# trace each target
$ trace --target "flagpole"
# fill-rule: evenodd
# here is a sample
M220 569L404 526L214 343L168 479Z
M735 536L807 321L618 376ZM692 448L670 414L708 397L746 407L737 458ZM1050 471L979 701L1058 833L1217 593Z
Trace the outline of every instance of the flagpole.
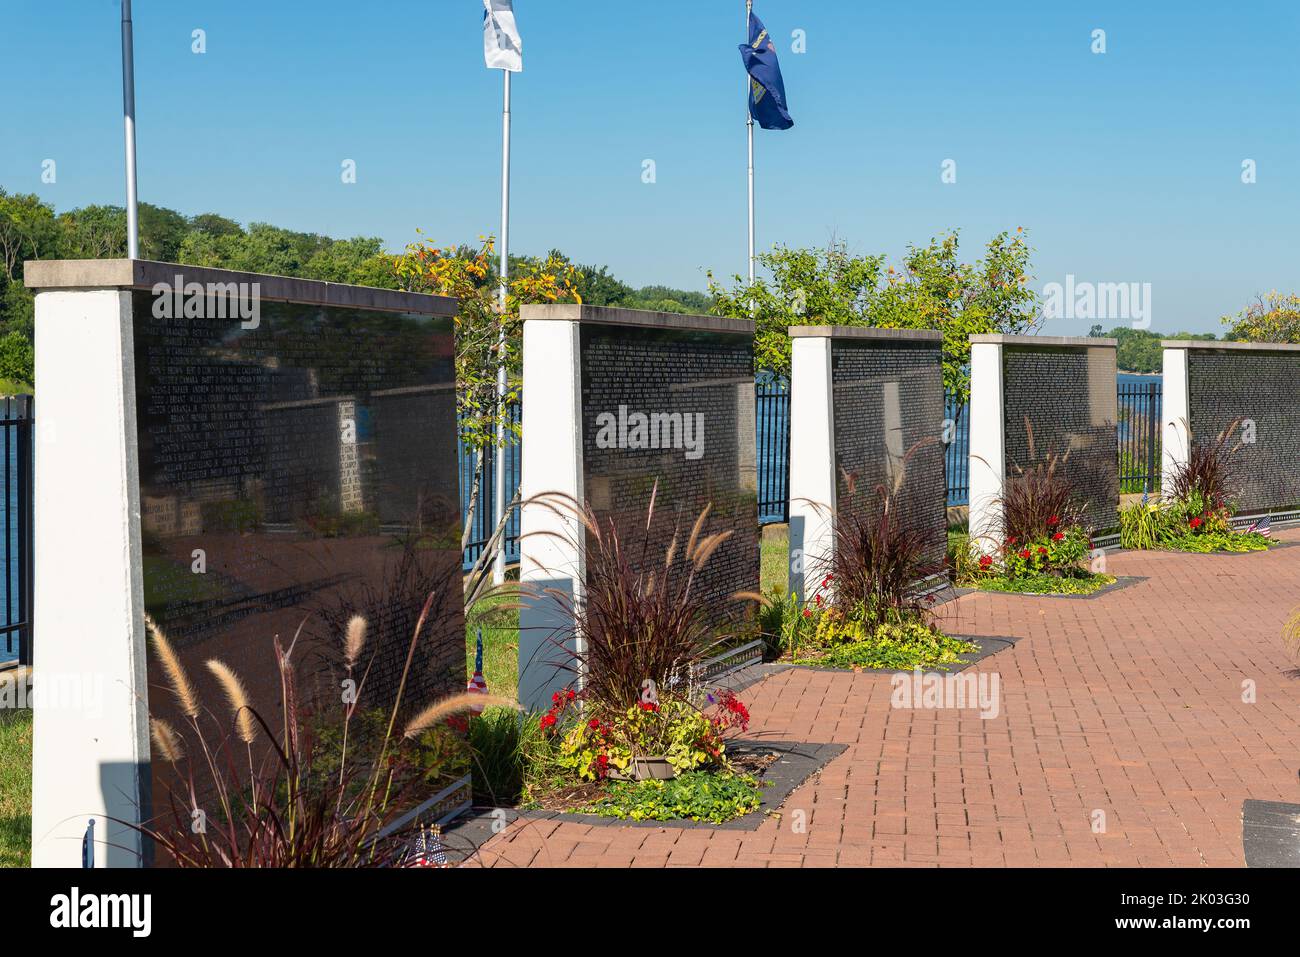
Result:
M497 391L498 413L496 427L495 478L493 521L493 529L500 525L505 512L506 470L504 407L507 385L505 320L507 304L510 162L510 100L511 88L510 71L503 69L503 124L501 225L499 309L500 317L498 345ZM497 586L504 582L506 562L505 551L506 540L503 534L494 560L493 581Z
M133 39L131 0L122 0L121 11L121 27L126 185L127 253L130 259L139 258L135 118Z
M750 285L754 283L755 239L754 190L754 121L749 105L752 94L752 79L746 73L746 104L748 151L748 277ZM745 20L745 42L749 43L749 23L753 4L752 0L747 0Z

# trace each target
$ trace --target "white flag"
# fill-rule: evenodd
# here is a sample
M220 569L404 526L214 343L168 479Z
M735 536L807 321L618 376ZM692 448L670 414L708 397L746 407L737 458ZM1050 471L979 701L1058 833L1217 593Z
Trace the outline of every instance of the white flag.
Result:
M500 69L516 72L522 72L522 43L514 17L511 0L483 0L485 8L484 23L484 52L486 67L494 69Z

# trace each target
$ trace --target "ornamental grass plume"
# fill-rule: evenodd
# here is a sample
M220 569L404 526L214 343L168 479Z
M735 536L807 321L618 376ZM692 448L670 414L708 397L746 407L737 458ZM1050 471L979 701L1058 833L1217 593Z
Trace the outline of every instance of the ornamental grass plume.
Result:
M558 655L548 663L558 670L583 675L583 697L587 702L614 713L623 712L640 700L643 684L650 679L664 695L689 684L692 667L727 638L713 634L720 617L703 592L700 574L733 532L705 533L712 506L705 506L693 522L682 548L680 528L661 519L656 510L658 482L650 493L644 521L620 523L565 494L544 492L529 501L552 511L569 531L531 533L561 538L585 549L586 586L580 601L558 588L546 588L530 600L550 599L566 624L549 637Z
M216 678L221 686L231 710L238 736L245 744L251 744L256 736L256 729L246 690L238 676L223 662L218 659L209 659L205 664Z
M174 766L184 757L184 748L174 729L164 720L160 718L150 718L151 737L155 745L167 761Z
M216 658L206 663L225 696L233 724L204 711L173 649L153 622L149 623L155 646L176 698L192 727L182 735L159 716L149 722L154 746L171 767L150 821L122 823L149 838L157 852L176 867L298 867L317 868L399 866L408 853L411 839L423 822L411 812L430 796L416 741L393 733L415 650L436 601L459 599L459 581L452 577L444 590L429 594L415 628L385 733L372 740L362 759L333 751L315 713L301 707L292 657L303 625L287 645L274 638L274 657L280 678L279 715L263 711L233 669ZM483 695L459 695L426 707L406 729L416 736L453 715L484 703ZM364 621L351 620L343 647L361 653ZM344 736L357 708L340 707ZM496 697L488 703L515 705ZM194 828L195 819L203 819L205 827Z
M364 646L367 632L367 622L361 615L355 615L348 621L344 643L344 659L349 670L355 666L360 656Z
M166 636L154 622L150 616L145 615L145 623L173 693L183 714L192 719L196 719L199 714L198 698L184 668Z

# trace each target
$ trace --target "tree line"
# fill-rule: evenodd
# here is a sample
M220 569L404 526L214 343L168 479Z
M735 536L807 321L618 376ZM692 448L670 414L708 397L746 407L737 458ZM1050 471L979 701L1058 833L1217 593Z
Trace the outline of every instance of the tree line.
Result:
M890 264L884 255L859 255L835 239L824 248L775 247L758 258L768 275L751 284L737 275L724 282L709 272L707 293L656 285L635 287L613 276L607 266L578 264L556 249L541 257L511 256L511 272L538 275L565 273L564 298L596 305L751 318L756 322L756 366L780 375L788 371L790 345L785 327L800 324L840 324L941 330L945 337L945 386L961 397L968 389L969 333L1028 332L1042 327L1041 302L1031 286L1031 250L1023 228L996 234L973 260L962 262L957 231L909 247L899 263ZM141 202L139 210L141 258L387 288L412 288L409 251L390 255L379 237L336 238L254 222L246 226L214 212L188 216L168 208ZM23 284L24 260L118 258L126 256L126 219L123 207L93 204L60 213L34 194L11 194L0 188L0 379L12 385L33 382L33 295ZM1275 292L1260 296L1239 313L1221 318L1225 339L1300 342L1300 296ZM1126 372L1159 372L1161 338L1216 338L1212 333L1168 335L1120 326L1107 334L1119 340L1118 364ZM495 264L484 257L482 244L440 248L438 257L468 264L486 260L486 272L475 280L484 288L496 288ZM1100 325L1089 334L1103 335Z
M143 203L139 204L140 255L146 259L387 288L404 288L406 284L396 268L402 256L389 254L378 236L342 239L255 222L245 226L216 212L187 216L169 208ZM0 253L4 264L0 276L0 378L16 384L33 382L34 297L23 284L23 262L36 259L124 258L126 254L126 219L124 207L93 204L60 213L34 194L10 194L0 187ZM606 266L575 265L576 289L586 303L676 312L705 313L712 299L705 293L655 285L635 287L612 276ZM554 249L545 257L511 256L512 271L549 260L571 261ZM454 253L467 260L478 254L472 246L454 247ZM495 282L492 274L484 282Z

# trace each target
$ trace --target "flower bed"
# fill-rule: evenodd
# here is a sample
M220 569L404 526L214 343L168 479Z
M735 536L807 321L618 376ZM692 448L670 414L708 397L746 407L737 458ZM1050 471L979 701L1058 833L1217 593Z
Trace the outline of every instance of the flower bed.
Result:
M1137 549L1162 549L1201 553L1262 551L1270 548L1270 539L1254 530L1238 531L1231 527L1232 509L1223 501L1210 502L1197 492L1183 500L1137 503L1120 511L1122 547Z
M733 761L727 752L727 738L748 728L750 717L746 705L732 692L721 690L705 695L699 707L682 698L642 700L625 710L612 710L571 690L555 694L548 712L516 721L513 715L485 713L471 730L478 776L502 767L502 748L515 759L503 787L476 787L480 797L498 806L585 813L636 820L687 820L722 823L755 810L762 798L761 770L767 765L748 754L743 761ZM502 734L516 738L503 743Z
M1230 526L1240 485L1231 467L1232 457L1241 445L1231 445L1231 438L1239 422L1233 422L1209 443L1192 440L1186 461L1179 463L1171 475L1166 499L1157 502L1143 501L1120 511L1122 547L1137 549L1163 549L1201 553L1262 551L1270 546L1270 540L1252 528L1242 533Z
M934 596L921 597L918 584L939 570L928 566L926 558L931 542L902 524L891 493L881 487L875 501L840 511L834 519L835 537L833 552L819 563L826 570L812 596L806 603L777 589L761 597L759 623L768 643L769 657L795 664L847 669L884 669L941 668L966 662L959 656L980 651L976 644L944 634L929 612Z
M1092 542L1086 530L1077 523L1066 524L1058 515L1052 514L1046 520L1046 532L1023 539L1016 535L1009 536L988 553L975 548L964 536L954 542L950 555L956 585L993 591L1033 594L1088 595L1115 583L1115 577L1091 569Z

